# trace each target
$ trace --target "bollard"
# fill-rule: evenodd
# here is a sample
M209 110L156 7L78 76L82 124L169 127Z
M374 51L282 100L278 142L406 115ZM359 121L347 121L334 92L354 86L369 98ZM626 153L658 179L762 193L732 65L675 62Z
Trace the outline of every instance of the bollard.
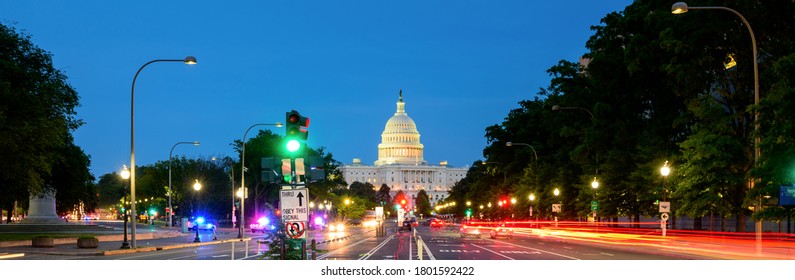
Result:
M314 239L312 239L310 248L312 252L311 257L312 260L316 260L316 240Z
M235 258L235 242L231 242L232 244L232 259L234 262Z
M302 260L306 260L307 259L306 246L306 239L301 239L301 258Z
M424 243L421 238L417 240L418 248L418 258L419 260L423 260L423 243Z

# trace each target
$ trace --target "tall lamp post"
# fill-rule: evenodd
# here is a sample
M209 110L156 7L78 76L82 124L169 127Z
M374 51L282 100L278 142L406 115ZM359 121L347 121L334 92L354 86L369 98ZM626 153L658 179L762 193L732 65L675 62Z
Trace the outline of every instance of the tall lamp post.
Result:
M598 226L597 220L598 202L596 198L596 196L597 190L599 186L599 183L596 176L591 183L591 186L593 190L593 201L591 207L592 205L592 214L594 221L594 223Z
M193 227L194 227L195 235L194 243L200 243L201 241L199 235L199 231L198 216L196 216L194 220ZM196 192L195 194L198 194L199 190L201 189L202 185L196 180L193 186L193 187Z
M169 168L168 166L169 174L168 197L168 227L171 228L173 223L172 222L173 211L172 204L172 164L171 166L172 160L172 156L174 148L178 145L183 144L192 144L195 146L201 145L199 141L192 142L179 142L173 145L170 152L169 157Z
M529 201L530 201L531 205L529 208L529 215L532 222L533 210L533 206L535 199L535 195L531 193L528 197ZM536 220L538 220L537 217ZM537 214L536 217L538 216Z
M127 237L127 222L128 218L126 206L126 193L123 197L123 204L124 212L123 210L124 228L124 237L121 249L129 249L131 248ZM123 180L127 181L130 177L130 172L126 166L125 164L120 174Z
M667 177L670 173L670 169L668 166L668 161L665 161L664 165L660 170L661 175L662 175L664 180L663 191L663 202L667 202ZM662 230L662 236L666 236L667 224L667 219L665 218L661 220ZM670 203L668 208L669 210L670 208Z
M506 142L506 146L508 147L517 146L525 146L530 147L534 154L535 160L537 161L538 159L536 150L531 145L524 143Z
M690 7L684 2L678 2L672 5L671 12L674 14L682 14L687 12L690 10L721 10L730 12L740 18L740 19L746 27L750 35L752 46L752 62L754 74L754 103L757 107L760 102L760 85L759 78L757 44L754 33L751 26L742 14L728 7L714 6ZM754 140L754 164L758 163L761 152L759 145L761 140L759 136L760 120L760 116L758 111L755 111L754 117L755 129L757 133ZM762 224L761 219L755 223L757 250L761 252L761 244ZM758 206L754 208L754 212L761 210L761 192L757 201ZM751 179L751 186L754 187L755 181Z
M131 138L130 183L131 205L131 212L135 214L136 213L135 190L135 155L134 151L135 145L135 128L134 124L135 94L135 83L140 72L147 66L156 62L182 62L186 64L196 64L197 62L196 58L192 56L188 56L183 59L158 59L150 61L141 66L136 73L132 82L131 93ZM136 248L136 223L132 222L131 235L132 248Z
M555 227L557 227L558 218L558 214L556 214L560 211L552 211L555 213L554 221L555 223ZM560 194L560 192L558 188L555 188L553 191L553 195L557 198ZM562 209L562 204L561 207Z
M245 232L245 199L247 192L245 186L245 173L246 169L245 164L245 152L246 140L248 132L254 127L259 126L271 126L282 127L282 122L277 122L273 124L268 124L262 123L251 125L246 131L242 140L241 161L241 188L242 192L241 199L241 218L239 222L239 231L238 238L244 238Z
M552 111L569 110L578 110L583 111L588 113L591 118L592 122L592 127L595 123L595 115L589 110L585 108L579 107L562 107L558 105L553 105L552 110ZM597 167L596 165L595 172L598 177L598 163L599 165L598 158L598 152L595 152Z

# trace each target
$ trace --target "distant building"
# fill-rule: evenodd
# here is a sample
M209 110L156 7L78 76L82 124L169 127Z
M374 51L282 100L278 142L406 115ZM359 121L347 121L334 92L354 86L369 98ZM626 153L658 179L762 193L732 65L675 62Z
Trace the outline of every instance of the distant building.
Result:
M420 142L420 135L413 120L406 113L401 90L397 104L397 111L387 122L384 130L381 136L382 140L378 147L378 159L373 166L363 165L360 159L354 158L352 164L340 167L343 176L349 187L354 182L368 183L373 184L377 192L383 183L390 187L392 197L400 190L413 200L409 201L412 205L417 194L421 190L425 190L428 195L432 207L446 198L453 185L466 176L467 168L455 168L447 165L447 161L442 161L437 165L429 165L423 158L423 146Z

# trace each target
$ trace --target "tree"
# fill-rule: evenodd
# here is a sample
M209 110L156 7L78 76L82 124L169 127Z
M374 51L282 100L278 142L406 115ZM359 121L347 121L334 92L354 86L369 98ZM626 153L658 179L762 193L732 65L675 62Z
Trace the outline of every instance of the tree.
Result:
M377 202L379 206L390 207L392 207L388 204L391 202L391 197L390 192L391 190L388 185L384 184L382 184L377 193L377 195L376 202Z
M368 206L375 206L377 198L377 193L374 186L368 182L366 183L362 183L357 181L351 184L349 188L349 194L363 199L368 202Z
M83 123L75 117L75 109L79 103L78 93L67 83L67 77L52 65L52 55L33 44L30 35L17 33L13 28L0 23L0 136L0 158L5 159L0 162L0 193L4 194L0 201L0 209L12 209L14 201L27 200L30 194L41 193L47 186L47 178L51 176L56 164L64 160L61 151L70 144L70 133Z
M430 217L431 213L431 207L429 199L427 192L424 191L426 190L420 190L417 195L415 202L417 213L426 217Z

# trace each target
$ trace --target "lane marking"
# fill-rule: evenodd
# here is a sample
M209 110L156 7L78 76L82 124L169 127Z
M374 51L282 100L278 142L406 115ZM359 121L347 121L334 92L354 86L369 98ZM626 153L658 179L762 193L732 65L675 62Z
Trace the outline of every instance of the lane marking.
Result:
M556 253L531 247L528 247L507 242L494 240L494 242L502 243L504 244L508 244L519 247L531 250L533 250L550 254L565 258L571 259L574 260L580 260L580 259L573 257Z
M505 255L501 254L497 252L481 246L475 244L471 244L472 246L477 247L490 252L507 259L512 260L516 260Z
M425 250L425 251L430 259L431 260L436 260L435 256L432 253L429 247L424 241L421 236L418 236L419 239L422 243Z
M375 237L370 237L361 240L355 243L345 246L329 252L325 254L321 255L317 257L318 260L323 259L333 254L338 251L352 247L367 241Z
M394 234L391 238L387 238L383 241L380 244L369 251L357 260L365 260L369 259L372 255L374 253L380 249L382 247L386 245L389 241L394 239ZM375 237L370 237L373 238Z

